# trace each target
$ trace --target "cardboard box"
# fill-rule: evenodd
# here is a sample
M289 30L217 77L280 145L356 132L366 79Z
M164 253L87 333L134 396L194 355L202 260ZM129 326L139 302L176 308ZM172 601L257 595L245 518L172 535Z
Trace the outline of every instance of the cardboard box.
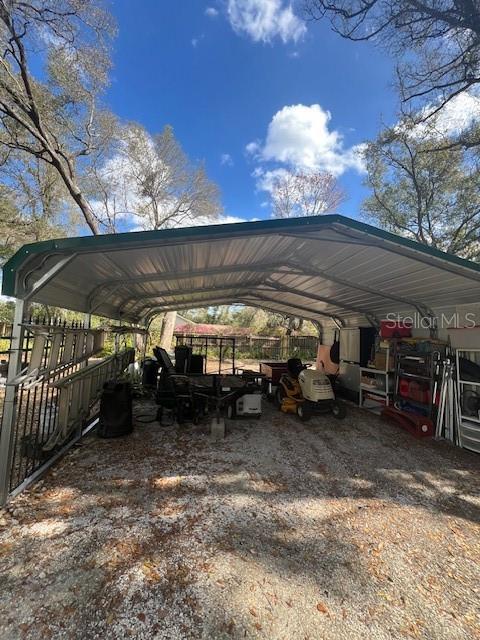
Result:
M389 358L387 364L387 353L382 351L375 352L375 358L373 363L375 368L382 371L391 370L394 368L394 359L391 354Z

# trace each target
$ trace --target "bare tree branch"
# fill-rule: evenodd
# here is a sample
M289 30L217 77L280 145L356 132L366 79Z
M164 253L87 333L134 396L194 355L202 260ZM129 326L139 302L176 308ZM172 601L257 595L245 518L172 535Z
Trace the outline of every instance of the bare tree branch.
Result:
M98 153L106 141L98 126L104 115L97 109L97 98L107 82L109 66L108 43L113 31L111 19L98 0L33 0L27 1L11 0L0 0L0 42L4 53L0 69L0 145L25 152L51 165L59 175L68 193L79 208L92 233L98 233L98 225L92 210L79 185L79 159ZM35 51L38 60L43 60L47 82L43 84L34 79L31 73L28 57L29 51Z
M425 121L433 117L457 95L477 87L480 82L480 3L472 0L304 0L307 15L314 20L329 18L333 29L343 37L354 41L372 41L391 52L397 61L397 79L406 114L416 114L417 121ZM463 134L454 144L463 144L464 138ZM480 136L475 135L475 145L480 144ZM473 146L471 136L467 140L469 146Z
M115 228L118 219L127 217L136 221L145 229L156 229L181 226L188 222L194 223L199 220L215 220L221 210L218 187L209 180L202 165L193 164L183 152L170 127L166 127L160 134L152 137L140 125L132 123L124 128L119 135L121 139L116 150L110 159L99 166L93 165L88 177L91 197L96 200L98 218L103 226Z
M334 176L325 172L304 171L294 173L284 172L274 178L271 191L271 198L274 217L281 218L300 217L318 215L334 212L345 199L345 195Z
M364 202L363 211L369 219L392 231L411 237L419 242L472 259L480 258L480 192L478 188L480 177L480 166L467 152L458 147L451 150L431 152L438 145L438 140L429 129L419 130L418 126L407 120L380 135L377 140L368 144L365 153L367 172L366 184L372 189L372 195Z

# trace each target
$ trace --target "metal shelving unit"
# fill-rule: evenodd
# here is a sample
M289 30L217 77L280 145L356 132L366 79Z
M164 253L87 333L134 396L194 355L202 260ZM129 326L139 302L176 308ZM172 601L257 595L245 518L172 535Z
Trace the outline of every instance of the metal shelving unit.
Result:
M382 407L391 405L393 395L393 377L394 371L389 367L391 355L391 349L390 342L386 340L386 346L381 346L382 342L379 340L375 353L384 352L385 358L385 368L381 369L373 366L367 367L360 367L359 406L376 413L380 411ZM366 378L370 379L373 383L366 383L361 381ZM367 401L375 403L374 406L366 406Z
M480 349L456 349L456 362L458 398L458 426L459 446L465 448L480 454L480 411L477 412L477 416L466 414L463 399L465 392L469 387L475 389L480 396L480 381L465 380L460 377L461 369L459 359L461 354L475 354L477 359L480 360Z
M362 382L364 376L376 381L373 385L360 382L359 407L365 407L365 401L370 400L377 402L382 406L390 406L393 395L393 380L394 370L380 370L369 367L360 367L360 378ZM383 380L378 386L378 380Z
M409 349L401 348L402 339L397 339L394 344L395 370L394 404L400 408L411 406L430 419L434 419L436 390L439 383L441 371L441 364L445 356L446 345L442 343L431 343L431 351L421 351L413 347ZM424 401L400 393L400 384L402 379L417 381L427 397ZM409 342L403 340L404 344Z

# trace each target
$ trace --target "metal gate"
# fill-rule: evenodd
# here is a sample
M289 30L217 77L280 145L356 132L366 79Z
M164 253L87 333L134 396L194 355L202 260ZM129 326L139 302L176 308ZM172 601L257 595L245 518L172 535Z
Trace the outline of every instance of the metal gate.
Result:
M93 329L76 321L69 325L55 321L32 321L17 317L9 337L10 349L6 350L8 358L8 374L5 383L0 386L0 504L5 502L9 494L17 491L28 483L63 450L80 437L84 428L94 418L97 401L105 381L119 375L134 359L134 349L128 349L89 364L89 360L102 349L105 335L103 331Z

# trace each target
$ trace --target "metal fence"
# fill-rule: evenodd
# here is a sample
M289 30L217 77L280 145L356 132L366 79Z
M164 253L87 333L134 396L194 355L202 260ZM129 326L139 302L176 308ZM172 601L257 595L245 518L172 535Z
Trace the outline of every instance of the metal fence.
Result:
M279 361L286 360L291 357L298 357L304 360L315 360L319 342L316 336L228 336L182 335L178 334L176 338L176 345L186 344L192 346L194 353L201 353L207 356L209 360L220 361L220 368L223 362L227 367L235 367L235 360L255 360L259 361L266 360Z
M103 384L106 380L118 376L134 359L134 349L128 349L88 365L88 360L102 349L104 334L77 322L69 324L52 321L30 321L22 322L19 354L13 349L3 355L5 360L13 357L18 358L20 373L7 381L4 375L0 380L0 453L1 463L0 476L2 499L23 484L59 453L59 449L63 448L78 437L87 423L92 420ZM5 338L11 341L11 335Z
M194 354L201 354L204 358L204 373L213 373L214 371L220 373L231 373L235 374L236 358L236 337L228 337L197 335L182 335L176 335L176 346L188 345ZM214 368L212 369L212 363Z
M279 337L261 336L241 336L236 339L236 347L237 357L247 359L280 361L285 360L291 357L298 357L305 360L312 360L316 358L318 343L318 338L314 336L283 336Z

